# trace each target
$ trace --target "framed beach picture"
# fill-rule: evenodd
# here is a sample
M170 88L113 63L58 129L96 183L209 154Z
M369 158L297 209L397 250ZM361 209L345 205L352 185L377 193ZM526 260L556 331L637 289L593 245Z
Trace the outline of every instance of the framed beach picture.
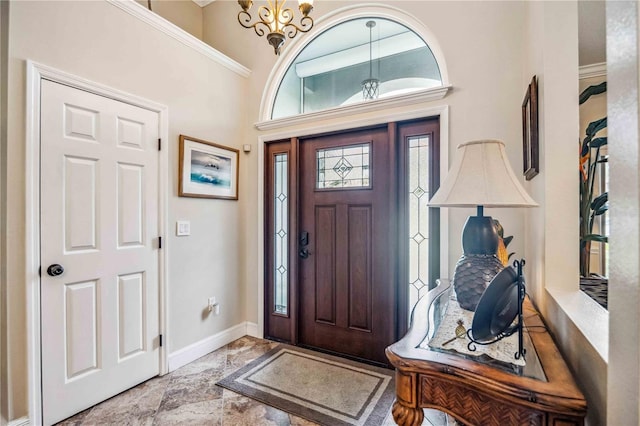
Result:
M238 200L238 186L239 150L183 135L179 136L179 196L186 197L227 199Z

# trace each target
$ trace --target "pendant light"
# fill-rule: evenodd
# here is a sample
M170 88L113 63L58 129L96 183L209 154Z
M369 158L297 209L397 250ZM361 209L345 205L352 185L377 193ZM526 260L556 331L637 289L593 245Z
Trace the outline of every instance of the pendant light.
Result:
M363 97L364 101L377 99L379 95L379 88L380 80L376 78L373 78L372 67L373 69L372 56L372 29L376 26L376 22L372 20L366 22L366 25L369 29L369 49L370 53L369 58L369 78L362 81L362 89Z

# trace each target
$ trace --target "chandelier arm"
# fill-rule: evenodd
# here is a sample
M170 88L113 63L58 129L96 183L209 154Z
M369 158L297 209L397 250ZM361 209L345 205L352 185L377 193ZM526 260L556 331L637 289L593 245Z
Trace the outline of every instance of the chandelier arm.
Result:
M311 30L313 26L313 19L310 17L303 17L300 22L301 26L297 26L297 25L293 23L289 23L286 27L283 28L286 35L290 38L294 38L298 32L305 33Z
M278 26L277 21L277 15L268 8L264 6L260 6L258 10L258 16L262 23L268 27L270 32L274 31L273 25L275 22L276 31Z
M287 37L291 39L295 37L300 30L295 24L291 23L289 24L283 28L283 32Z
M279 15L278 18L278 23L282 25L281 28L283 29L290 25L294 17L294 13L293 13L292 9L288 8L287 9L281 10Z
M250 24L249 23L251 19L251 15L247 12L241 11L238 15L238 20L241 25L245 28L249 29L253 28L257 35L261 37L265 35L266 33L265 29L261 26L265 26L268 31L270 29L269 25L264 22L260 21ZM243 17L246 23L242 21Z
M305 33L311 30L313 26L314 22L312 18L309 16L305 16L300 19L300 27L298 27L298 31Z
M267 32L263 27L267 28L267 29L271 28L268 25L261 21L259 21L250 26L254 29L254 30L257 35L261 37L265 35Z
M238 13L238 22L245 28L252 28L253 25L249 25L250 22L252 18L250 14L250 13L247 12L243 10Z

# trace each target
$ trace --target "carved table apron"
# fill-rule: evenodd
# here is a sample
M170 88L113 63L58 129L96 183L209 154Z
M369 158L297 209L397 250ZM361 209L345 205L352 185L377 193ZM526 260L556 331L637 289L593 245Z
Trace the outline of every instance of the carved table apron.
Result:
M385 350L387 357L396 370L396 400L393 406L393 418L398 425L421 425L423 418L423 408L433 408L450 414L463 424L483 426L530 425L552 425L556 426L583 425L587 407L584 399L559 351L545 327L539 315L529 300L524 300L525 322L530 331L529 336L544 376L542 380L489 363L453 352L432 349L421 343L434 334L436 301L441 301L448 292L449 284L443 281L420 300L413 311L411 327L405 337Z

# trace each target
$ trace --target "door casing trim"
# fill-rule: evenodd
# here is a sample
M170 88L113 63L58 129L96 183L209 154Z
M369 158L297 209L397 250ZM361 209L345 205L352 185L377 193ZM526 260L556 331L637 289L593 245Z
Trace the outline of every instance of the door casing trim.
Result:
M390 122L410 120L420 118L439 117L440 123L440 178L442 182L449 169L449 105L441 105L428 107L415 105L412 109L397 112L381 111L370 117L359 119L354 119L348 116L336 123L322 125L323 120L320 116L312 125L305 122L301 127L285 129L277 133L264 134L258 136L257 207L257 266L258 276L256 280L258 337L263 338L265 330L264 312L265 300L264 284L265 258L264 242L265 234L264 218L265 196L264 192L265 154L265 144L273 141L336 131L341 131L376 125L383 125ZM448 236L449 216L448 209L440 209L440 234L441 242L445 242L445 248L441 251L440 262L440 270L443 278L449 276ZM291 125L299 124L295 122Z
M45 79L158 113L159 119L159 135L162 140L168 141L168 107L157 103L83 78L27 59L26 121L25 162L25 281L26 287L28 400L29 418L32 424L42 424L41 349L40 335L41 331L40 298L40 161L40 113L41 81ZM168 147L160 151L159 168L158 213L161 236L168 236L167 220L168 216ZM164 337L163 341L168 342L167 314L168 282L167 247L159 251L159 322L160 332ZM166 374L168 370L167 357L168 343L160 347L160 375Z

